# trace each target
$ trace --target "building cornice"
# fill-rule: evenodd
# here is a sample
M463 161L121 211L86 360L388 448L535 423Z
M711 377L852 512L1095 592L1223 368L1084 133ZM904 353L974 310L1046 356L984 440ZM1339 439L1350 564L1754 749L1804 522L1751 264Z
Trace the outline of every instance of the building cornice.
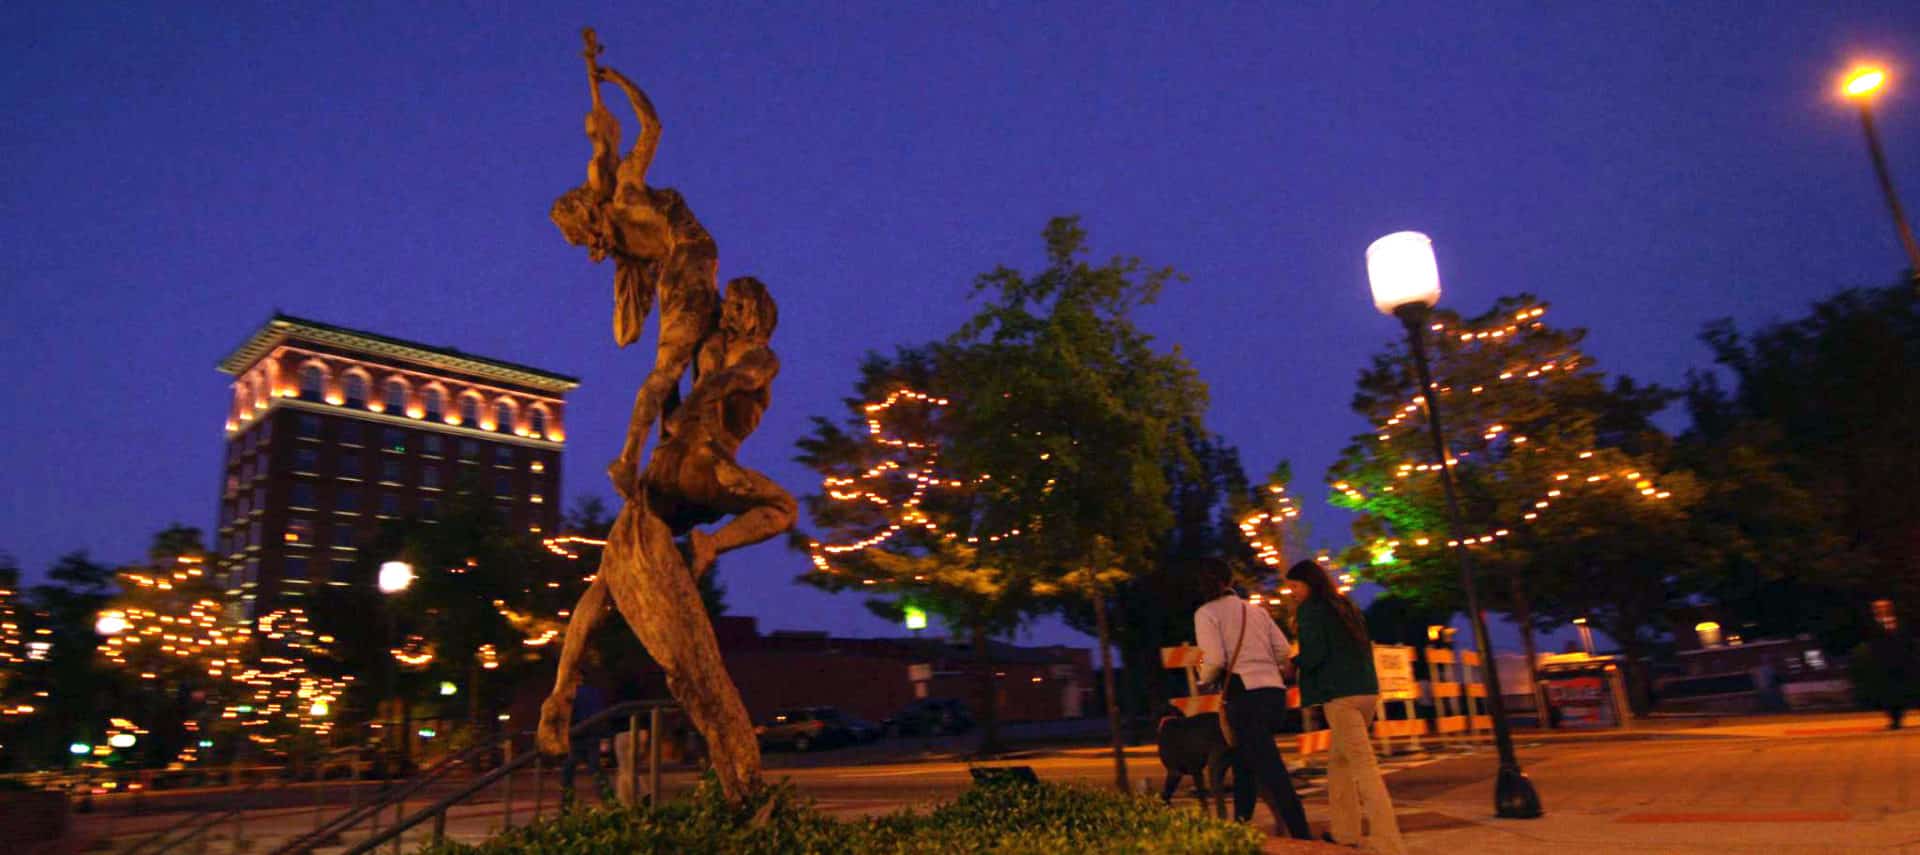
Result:
M306 340L501 381L550 392L564 393L579 387L580 379L515 363L483 357L275 313L266 324L219 362L218 369L229 374L240 375L280 344L289 340Z
M270 415L275 409L283 408L325 415L342 416L377 424L430 430L451 436L514 444L543 450L564 451L564 442L455 425L402 415L398 416L303 400L293 397L274 397L265 409L255 410L253 418L229 429L226 434L231 437Z

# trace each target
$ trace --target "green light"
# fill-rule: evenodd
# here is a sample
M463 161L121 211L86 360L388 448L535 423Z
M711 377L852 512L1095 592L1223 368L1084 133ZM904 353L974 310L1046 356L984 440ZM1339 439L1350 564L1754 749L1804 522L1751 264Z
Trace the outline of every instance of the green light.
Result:
M1371 563L1376 566L1390 564L1395 561L1393 547L1383 544L1374 547L1371 553Z
M417 732L420 737L430 739L437 735L437 731L432 728L420 728Z
M92 749L92 745L82 742L74 742L69 745L69 753L76 755L85 755L91 753Z
M442 681L439 685L439 694L442 696L451 696L456 694L458 690L457 686L453 682L447 681Z
M924 630L928 625L928 616L924 609L916 606L906 606L903 611L905 627L910 630Z
M200 748L209 748L213 746L213 741L211 740L204 739L197 741Z
M254 711L254 707L250 705L240 705L235 707L235 711L242 714L249 714Z

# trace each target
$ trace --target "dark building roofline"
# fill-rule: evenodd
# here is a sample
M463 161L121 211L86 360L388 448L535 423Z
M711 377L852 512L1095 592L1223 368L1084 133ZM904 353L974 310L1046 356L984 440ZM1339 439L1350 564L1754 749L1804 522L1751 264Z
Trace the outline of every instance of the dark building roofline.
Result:
M294 337L335 344L373 353L407 359L557 392L570 391L581 384L578 378L508 361L469 354L454 348L440 347L292 316L276 312L265 325L251 335L217 364L220 371L238 375L283 340Z

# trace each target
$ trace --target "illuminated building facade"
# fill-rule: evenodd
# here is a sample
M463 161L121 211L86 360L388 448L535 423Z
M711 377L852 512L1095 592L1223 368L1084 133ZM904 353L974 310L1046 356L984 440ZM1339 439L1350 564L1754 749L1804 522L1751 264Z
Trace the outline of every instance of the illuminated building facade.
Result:
M409 518L433 521L447 497L460 487L489 491L510 524L536 538L556 531L560 515L560 464L565 440L564 395L579 386L576 378L504 361L277 314L219 363L219 370L234 376L215 543L215 577L243 607L236 616L251 617L304 597L315 585L355 583L352 572L382 521Z

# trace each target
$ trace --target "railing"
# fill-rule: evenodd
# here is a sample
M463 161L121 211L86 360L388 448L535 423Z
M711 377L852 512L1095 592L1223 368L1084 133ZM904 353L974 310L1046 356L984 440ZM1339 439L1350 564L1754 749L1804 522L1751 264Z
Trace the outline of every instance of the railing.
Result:
M387 790L365 805L358 805L273 849L268 855L297 855L311 852L371 819L371 835L347 849L347 853L367 853L388 842L398 854L402 834L432 819L435 841L444 837L447 811L498 783L504 789L504 826L513 827L513 774L530 765L534 768L533 819L538 819L544 807L544 758L538 750L507 757L505 763L412 814L404 814L405 802L497 746L490 743L475 746L441 761L404 786ZM677 707L669 701L639 701L617 704L573 726L569 738L587 734L605 723L627 716L632 733L640 731L640 713L648 713L648 793L660 792L660 751L661 713ZM382 829L379 817L390 807L394 809L394 822ZM639 758L634 757L631 764L632 786L638 790ZM501 735L510 743L516 737L531 737L532 731Z
M137 841L119 855L141 855L148 852L161 853L172 851L190 842L198 841L204 846L204 837L228 822L232 821L237 841L240 832L238 820L245 809L246 797L259 792L269 781L258 780L240 789L232 807L203 810L188 817L182 822L163 828L152 835ZM359 746L348 746L329 751L314 767L317 781L324 781L326 770L337 765L337 757L359 751ZM296 780L281 781L273 788L273 792L284 792L300 782Z
M370 818L377 830L381 812L390 806L396 807L396 821L400 818L400 809L406 799L440 781L456 769L468 765L494 748L490 740L446 757L403 785L389 787L365 805L351 805L347 811L331 821L316 824L315 829L296 837L272 851L272 855L284 853L307 852Z

